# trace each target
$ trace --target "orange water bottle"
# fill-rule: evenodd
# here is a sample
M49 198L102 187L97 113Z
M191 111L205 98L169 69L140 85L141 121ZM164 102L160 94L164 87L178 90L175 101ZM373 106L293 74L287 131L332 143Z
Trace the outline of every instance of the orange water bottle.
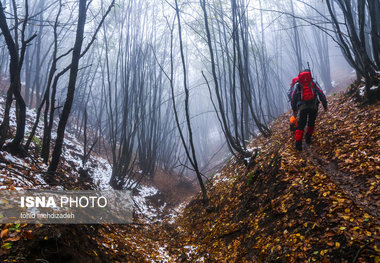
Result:
M294 117L296 116L291 116L290 121L290 131L295 131L298 125L298 122L296 118Z

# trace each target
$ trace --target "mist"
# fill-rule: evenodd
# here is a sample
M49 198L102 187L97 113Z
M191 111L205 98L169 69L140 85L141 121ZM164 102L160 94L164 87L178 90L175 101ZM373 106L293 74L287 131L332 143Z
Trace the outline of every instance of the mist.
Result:
M287 94L292 78L304 69L310 68L314 78L327 93L342 90L357 76L338 39L326 3L319 1L306 2L295 0L279 1L164 1L160 0L108 1L91 1L86 4L84 30L75 86L67 123L61 127L62 138L65 129L84 140L86 153L96 152L106 155L113 169L110 185L115 188L133 188L145 177L153 177L157 169L193 178L197 174L199 180L210 175L231 156L248 157L250 153L248 142L259 135L270 136L270 122L289 109ZM58 127L54 120L62 117L68 92L68 83L71 77L73 48L76 42L78 21L78 2L61 0L57 1L32 0L30 1L2 1L10 34L16 39L17 49L24 48L20 70L21 93L27 106L36 109L39 118L34 126L43 126L44 134L41 156L46 164L60 151L50 152ZM1 40L0 68L3 81L9 81L9 65L10 59L4 36ZM27 149L34 135L32 130L32 135L26 133ZM343 15L338 9L336 16L341 20ZM4 88L1 93L6 96Z

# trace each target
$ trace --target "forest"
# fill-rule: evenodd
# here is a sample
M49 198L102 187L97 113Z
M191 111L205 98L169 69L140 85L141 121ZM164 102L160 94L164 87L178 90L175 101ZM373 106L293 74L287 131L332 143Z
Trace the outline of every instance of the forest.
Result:
M196 0L0 0L0 7L0 204L0 261L5 262L355 262L380 262L380 128L380 106L380 0ZM125 195L116 205L128 223L114 223L120 221L45 223L6 216L11 200L30 191L87 192L97 194L107 191L111 199ZM128 206L134 211L130 214L120 207Z

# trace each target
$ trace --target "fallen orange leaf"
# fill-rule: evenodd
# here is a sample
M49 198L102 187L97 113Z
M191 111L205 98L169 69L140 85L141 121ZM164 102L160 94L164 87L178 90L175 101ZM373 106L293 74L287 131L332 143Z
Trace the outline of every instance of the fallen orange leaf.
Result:
M0 238L3 238L8 236L8 231L10 230L7 229L5 229L1 231Z
M20 238L20 236L15 236L17 237L11 237L5 240L6 241L10 241L14 242L19 240Z

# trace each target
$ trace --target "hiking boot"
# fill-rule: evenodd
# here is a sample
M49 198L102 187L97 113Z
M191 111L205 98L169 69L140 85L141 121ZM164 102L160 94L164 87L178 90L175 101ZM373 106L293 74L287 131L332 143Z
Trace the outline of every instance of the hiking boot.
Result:
M302 141L296 141L295 148L300 151L302 151Z
M306 134L305 137L305 141L307 144L311 144L312 140L312 136L308 134Z

